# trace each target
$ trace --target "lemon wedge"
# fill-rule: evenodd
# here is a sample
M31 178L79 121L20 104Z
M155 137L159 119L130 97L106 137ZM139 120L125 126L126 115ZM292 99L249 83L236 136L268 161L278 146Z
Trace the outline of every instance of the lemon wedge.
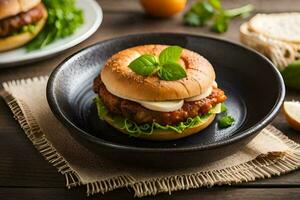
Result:
M283 110L287 121L291 127L298 131L300 131L300 102L294 101L285 101L283 105Z

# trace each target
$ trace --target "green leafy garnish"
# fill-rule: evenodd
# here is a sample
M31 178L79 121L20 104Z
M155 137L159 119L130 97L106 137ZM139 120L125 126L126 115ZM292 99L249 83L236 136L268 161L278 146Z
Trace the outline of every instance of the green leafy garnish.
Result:
M48 15L47 21L42 31L29 43L26 46L27 51L32 51L43 47L51 43L56 40L73 34L79 26L83 24L84 20L83 14L82 10L78 9L75 4L75 0L42 0L47 9Z
M159 64L162 65L163 65L169 62L176 62L178 61L180 57L182 52L182 48L178 46L171 46L166 48L160 53L159 58Z
M159 69L158 76L163 80L177 80L186 77L186 73L184 69L182 68L180 64L173 62L167 62Z
M197 125L205 120L212 114L214 114L213 112L209 112L208 114L200 116L197 116L193 118L189 118L184 122L180 122L179 124L175 125L162 125L155 122L151 124L137 124L134 122L130 120L118 115L114 115L110 114L99 97L95 97L94 101L97 107L99 118L102 119L106 116L108 120L109 119L113 121L111 122L118 127L118 128L126 130L127 133L132 136L137 137L141 135L150 135L152 134L154 129L168 130L172 130L178 133L178 134L182 133L185 129L190 128L196 127Z
M223 12L220 13L220 14L216 16L212 26L212 30L215 32L220 33L226 32L228 29L228 24L229 18L225 16Z
M223 113L223 116L219 119L218 124L220 128L226 128L232 125L234 122L235 121L233 117L228 115L227 112L228 109L227 108L225 104L223 103L221 103L221 113Z
M197 14L193 12L187 12L184 16L184 20L187 25L192 26L203 26L203 20L200 18L199 18L198 14Z
M212 30L213 31L218 33L222 33L227 31L228 29L229 23L231 19L238 17L244 17L248 16L251 11L253 10L253 6L249 4L245 6L238 8L225 10L222 8L221 1L219 0L205 0L203 1L197 2L193 4L192 5L190 9L185 13L184 18L184 23L190 26L201 26L201 27L211 22Z
M141 56L137 59L136 59L130 63L128 67L132 70L138 74L145 76L151 75L158 67L158 62L156 57L152 55L148 55L146 54Z
M139 57L132 61L128 66L131 70L138 74L143 76L147 76L155 74L157 74L160 79L169 81L173 80L177 80L186 77L187 75L185 71L181 65L177 63L179 59L182 52L182 48L178 46L172 46L165 48L160 54L158 58L155 56L146 54Z
M103 120L104 118L108 113L108 111L99 97L95 97L97 98L94 98L94 101L97 107L97 110L99 118Z
M233 117L228 115L226 115L222 117L221 118L218 122L219 127L222 128L226 128L232 125L234 122L235 121Z
M219 0L208 0L208 1L212 7L213 7L218 10L220 10L222 8L221 3Z
M298 60L288 65L281 73L284 79L285 85L291 88L300 90L300 60Z

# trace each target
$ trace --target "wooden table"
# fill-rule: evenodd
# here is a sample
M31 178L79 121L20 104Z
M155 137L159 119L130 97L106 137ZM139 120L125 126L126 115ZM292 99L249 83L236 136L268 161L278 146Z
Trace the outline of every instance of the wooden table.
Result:
M85 198L85 188L66 189L64 177L58 173L54 167L50 166L34 148L21 129L2 99L0 99L0 200L13 199L81 199ZM104 19L100 28L94 35L84 42L65 52L50 59L33 64L0 70L0 82L40 75L49 75L52 70L67 56L77 51L82 48L99 41L121 35L125 35L133 33L150 32L181 32L199 34L209 34L219 37L238 42L238 27L244 21L240 20L232 21L229 31L225 34L219 35L213 34L206 28L195 28L183 26L181 16L169 19L154 19L146 17L143 13L139 5L137 0L104 0L100 2L104 12ZM156 197L160 199L230 199L234 198L255 199L300 199L300 171L296 171L280 177L232 186L215 187L210 189L205 188L201 189L177 192L171 196L163 194ZM250 2L256 6L256 12L269 12L300 11L300 1L292 0L254 0ZM300 142L300 134L290 129L287 125L281 113L274 120L273 124L294 140ZM108 193L101 197L103 199L129 199L133 197L125 188L120 190ZM239 6L244 4L243 0L224 0L223 4L227 7ZM300 92L292 91L288 91L285 99L300 99ZM100 195L95 195L89 199L99 199Z

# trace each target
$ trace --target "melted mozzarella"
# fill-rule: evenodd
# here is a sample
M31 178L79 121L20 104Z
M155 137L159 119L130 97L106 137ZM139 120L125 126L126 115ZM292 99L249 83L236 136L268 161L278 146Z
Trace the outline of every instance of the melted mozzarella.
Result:
M184 100L180 100L178 101L164 101L160 102L140 101L139 103L143 106L151 110L163 112L170 112L178 110L183 106L184 102Z
M106 89L111 93L114 95L119 97L125 99L136 102L142 105L142 106L151 110L162 112L170 112L178 110L183 106L184 102L184 100L165 101L143 101L129 98L122 95L120 95L116 92L112 91L109 87L106 86Z
M213 88L211 87L209 87L206 91L199 95L189 98L185 99L185 101L198 101L205 98L211 94Z

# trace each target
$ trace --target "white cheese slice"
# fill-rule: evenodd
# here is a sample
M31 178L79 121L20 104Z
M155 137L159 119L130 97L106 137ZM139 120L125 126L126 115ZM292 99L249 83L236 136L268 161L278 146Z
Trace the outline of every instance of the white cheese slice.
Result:
M205 98L211 94L213 89L212 87L209 87L206 91L199 95L189 98L185 99L185 101L198 101Z
M106 86L106 89L111 93L114 95L119 97L125 99L136 102L142 105L142 106L151 110L162 112L170 112L178 110L183 106L184 102L184 100L165 101L143 101L129 98L122 95L120 95L116 92L112 91L109 87Z
M183 106L184 102L184 100L181 100L177 101L164 101L160 102L148 101L139 101L140 104L145 107L151 110L163 112L170 112L178 110Z

